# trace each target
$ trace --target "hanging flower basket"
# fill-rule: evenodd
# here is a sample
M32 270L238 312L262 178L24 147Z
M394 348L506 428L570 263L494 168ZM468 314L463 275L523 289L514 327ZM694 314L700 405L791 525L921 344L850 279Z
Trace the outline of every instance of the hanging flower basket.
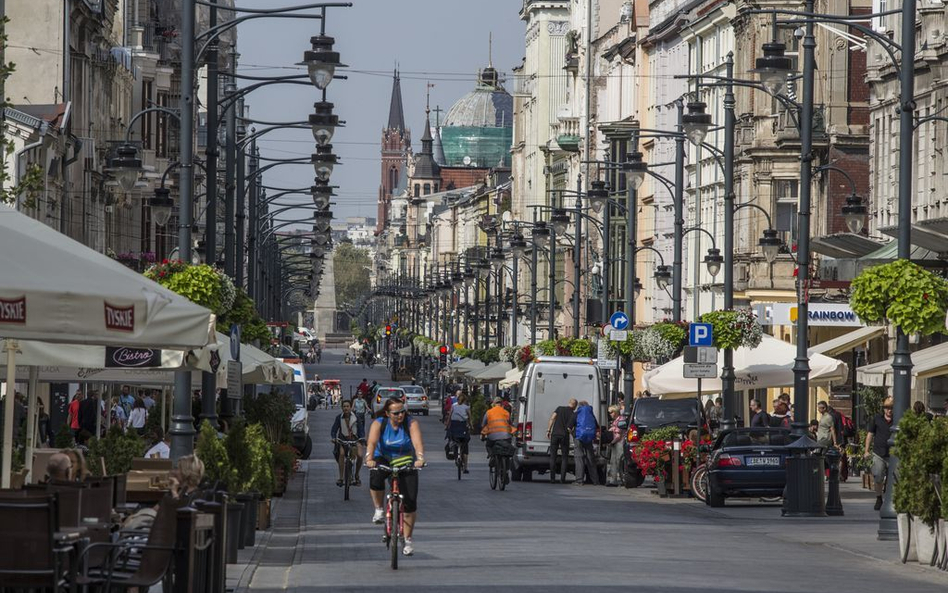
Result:
M904 333L928 335L945 330L946 305L948 301L948 281L907 260L899 260L865 269L851 284L850 306L863 322L873 323L888 322L901 329Z
M735 349L741 347L753 349L760 345L763 333L762 328L753 312L746 309L738 310L724 310L709 312L699 317L698 322L711 323L714 342L714 346L719 349Z

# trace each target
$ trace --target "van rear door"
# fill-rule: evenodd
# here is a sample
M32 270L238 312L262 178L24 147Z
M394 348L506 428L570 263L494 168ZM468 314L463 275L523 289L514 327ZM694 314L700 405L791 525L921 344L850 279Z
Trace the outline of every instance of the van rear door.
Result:
M528 444L528 450L541 450L549 447L550 441L546 434L546 427L550 418L557 407L566 405L571 398L589 401L598 415L599 385L595 368L586 365L566 364L545 365L539 364L535 370L534 390L531 398L533 429L532 439Z

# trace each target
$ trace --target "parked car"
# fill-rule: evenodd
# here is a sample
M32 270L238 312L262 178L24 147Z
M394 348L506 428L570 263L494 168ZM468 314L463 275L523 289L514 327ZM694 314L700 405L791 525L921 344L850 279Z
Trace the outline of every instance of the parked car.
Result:
M429 402L427 394L424 388L418 385L403 385L399 387L405 392L407 398L406 405L410 413L419 413L425 416L429 415Z
M548 422L556 408L567 404L570 398L588 401L594 411L597 420L601 426L606 416L602 393L600 372L591 359L578 357L541 356L527 366L523 374L519 399L515 406L512 419L517 429L517 452L513 459L512 475L514 480L531 480L534 471L545 473L549 471L550 440L546 433ZM604 481L604 460L599 459L600 482ZM571 454L567 464L572 468L573 458Z
M671 426L678 427L683 437L701 424L705 433L702 409L695 399L678 399L640 398L633 401L631 420L628 424L624 458L623 481L626 488L636 488L643 483L644 477L631 455L632 449L650 430Z
M384 406L386 399L399 398L407 405L407 397L405 391L399 387L381 387L375 391L375 395L373 401L373 412L377 414Z
M787 445L793 440L787 428L758 428L729 429L720 434L711 448L708 477L709 483L706 503L714 508L724 506L726 497L782 497L786 481L786 461L790 454Z

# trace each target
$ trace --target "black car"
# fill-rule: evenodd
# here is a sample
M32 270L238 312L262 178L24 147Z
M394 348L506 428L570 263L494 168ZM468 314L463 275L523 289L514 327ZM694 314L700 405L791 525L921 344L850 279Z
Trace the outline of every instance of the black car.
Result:
M788 428L760 428L734 428L721 433L711 448L709 464L707 505L714 507L724 506L726 497L782 497L786 481L786 461L790 453L786 446L793 441Z
M631 455L632 450L641 439L651 430L671 426L677 427L683 437L687 437L689 432L701 425L706 433L703 411L695 399L679 399L639 398L633 402L631 421L627 426L623 474L624 485L628 488L636 488L643 483L644 477Z

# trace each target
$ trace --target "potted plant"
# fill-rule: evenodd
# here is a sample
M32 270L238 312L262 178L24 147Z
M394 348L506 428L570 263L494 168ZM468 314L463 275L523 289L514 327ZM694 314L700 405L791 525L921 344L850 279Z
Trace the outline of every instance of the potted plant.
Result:
M944 452L948 446L948 420L940 417L931 421L925 415L907 411L901 418L895 441L895 453L899 460L898 480L894 483L893 502L896 512L904 516L899 518L901 552L903 562L912 560L910 547L905 546L905 542L914 542L918 561L927 564L933 564L937 550L936 540L938 524L942 517L942 504L931 475L941 472L944 466ZM911 525L911 534L904 531Z
M709 312L699 317L697 321L712 324L713 344L717 349L756 348L762 340L762 328L752 310L745 309L723 310Z
M660 495L665 495L667 488L667 483L670 478L671 446L671 441L680 435L678 428L673 426L668 426L649 431L642 438L632 449L632 456L643 476L655 483Z
M91 439L86 457L91 471L96 476L101 476L104 461L105 475L114 475L126 473L131 469L132 460L143 456L146 448L145 443L135 431L123 432L118 425L113 425L107 432L104 438Z
M874 323L891 323L907 334L929 335L944 330L946 307L948 300L948 281L905 259L898 259L889 263L866 268L851 283L850 306L863 322Z

